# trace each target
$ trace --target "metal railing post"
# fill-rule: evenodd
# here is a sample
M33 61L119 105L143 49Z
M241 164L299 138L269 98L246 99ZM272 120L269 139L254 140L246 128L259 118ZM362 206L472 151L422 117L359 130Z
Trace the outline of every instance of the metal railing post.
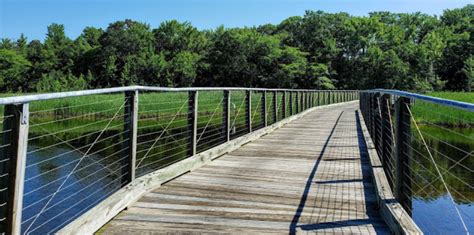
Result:
M307 91L307 96L306 101L307 105L306 103L306 109L309 109L311 106L311 92L309 91Z
M268 125L267 114L267 106L266 95L266 91L261 92L263 93L262 98L262 103L261 101L262 105L262 118L264 126L267 126Z
M188 96L188 117L189 139L189 155L192 156L196 154L197 152L197 132L198 110L198 91L189 91Z
M229 141L230 141L230 129L231 131L230 122L230 103L231 95L229 90L224 90L223 93L223 127L225 131L224 136L226 142Z
M3 134L4 142L10 145L4 150L5 156L3 157L9 158L8 163L5 161L2 162L3 167L1 169L5 180L2 180L2 188L7 188L7 190L1 193L2 199L2 203L6 203L6 218L4 223L6 223L6 234L12 234L16 235L21 233L21 229L23 202L24 184L28 139L29 123L29 106L28 102L23 104L16 104L6 105L4 111L4 130L11 130Z
M316 93L316 106L320 106L320 93L318 90Z
M303 90L301 93L301 107L300 112L304 111L305 109L305 93Z
M305 111L304 110L305 101L304 103L305 94L304 91L301 91L300 96L300 107L299 112Z
M248 90L246 92L246 125L248 132L248 133L252 132L252 91Z
M125 97L126 101L124 119L124 139L129 139L124 143L128 150L124 153L129 157L125 159L124 165L128 163L129 167L124 169L126 176L123 180L126 181L123 183L129 183L133 181L136 176L135 172L136 168L137 137L138 119L139 95L139 90L129 91L125 92Z
M277 93L278 92L274 91L272 93L272 99L273 113L272 120L273 118L273 123L276 123L278 120L278 108L277 97Z
M395 107L395 169L395 187L394 193L396 198L402 205L409 214L411 214L411 173L409 165L410 164L409 160L411 155L411 150L408 146L411 142L411 128L410 126L411 122L408 107L410 104L410 99L404 97L400 97L396 100Z
M297 92L299 91L295 92L295 97L296 95L295 100L295 106L296 108L295 113L298 114L299 112L299 102L300 104L299 97L299 92Z
M369 111L370 117L370 133L372 138L375 139L374 132L375 134L375 110L374 93L370 93L369 101L370 103Z
M380 110L381 117L380 124L381 139L379 143L380 147L380 155L385 163L389 162L389 153L386 151L390 148L389 144L391 143L388 141L392 139L390 134L391 132L390 122L390 118L388 113L388 109L390 108L387 104L387 103L389 99L389 95L387 94L383 94L380 98L379 106ZM386 167L388 169L389 173L392 169L390 169L390 164L386 164ZM393 182L388 182L392 185L393 185Z
M381 135L380 116L380 110L379 101L380 93L375 93L373 99L373 105L374 103L373 109L374 113L373 117L374 129L374 137L373 135L374 144L378 153L380 154L380 144L379 144L381 136L380 137L379 132ZM386 162L383 161L383 158L382 161L384 168L386 168Z
M282 96L282 117L283 119L286 118L287 113L286 111L287 107L286 100L286 91L283 91Z
M289 91L289 116L292 116L293 114L293 92L291 91Z

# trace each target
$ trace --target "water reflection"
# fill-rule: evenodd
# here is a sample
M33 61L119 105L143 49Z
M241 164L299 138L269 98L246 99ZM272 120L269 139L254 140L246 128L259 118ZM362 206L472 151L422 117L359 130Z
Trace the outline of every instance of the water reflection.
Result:
M474 231L474 158L472 154L474 150L474 141L471 140L474 136L474 128L469 128L444 130L439 128L427 127L420 127L424 137L436 162L439 167L448 186L453 196L454 200L462 215L469 231ZM411 166L415 172L412 174L414 182L412 186L413 195L412 200L412 216L414 220L425 233L432 234L461 234L465 232L463 227L451 200L448 195L425 148L421 143L414 131L414 137L412 144L414 148Z

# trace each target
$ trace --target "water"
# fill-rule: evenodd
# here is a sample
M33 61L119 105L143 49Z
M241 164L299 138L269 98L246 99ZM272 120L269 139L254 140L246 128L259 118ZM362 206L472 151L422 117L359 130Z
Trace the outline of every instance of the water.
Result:
M22 231L34 234L43 234L55 231L64 226L117 190L124 184L124 176L127 172L127 168L123 166L123 160L127 155L119 151L123 149L122 138L115 130L103 134L103 138L111 137L105 141L99 143L91 149L89 153L96 153L83 157L88 147L76 149L64 144L58 144L59 140L52 136L34 140L29 143L26 167L24 196L23 205ZM92 143L91 138L83 138L72 143L76 148ZM61 139L71 139L62 135ZM100 147L106 150L99 151Z
M445 169L451 168L448 173L444 173L444 178L453 196L455 204L458 208L466 224L467 228L471 233L474 232L474 156L469 154L474 152L474 141L472 141L474 134L474 128L454 129L450 131L427 127L421 127L424 137L428 144L432 149L430 150L438 166ZM430 159L413 154L414 160L419 162L423 167L416 163L412 162L411 165L415 171L414 175L416 182L411 184L414 192L412 199L412 216L414 220L423 231L428 234L464 234L465 231L453 204L444 187L441 180L437 179L437 173ZM428 157L426 148L414 140L412 146L419 152ZM412 132L415 136L419 134Z

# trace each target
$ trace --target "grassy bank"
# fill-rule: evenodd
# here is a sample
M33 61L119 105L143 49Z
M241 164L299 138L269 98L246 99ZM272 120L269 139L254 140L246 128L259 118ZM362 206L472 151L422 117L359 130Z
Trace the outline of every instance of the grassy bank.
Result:
M474 113L444 106L427 102L417 100L412 108L413 114L417 122L421 124L432 125L440 125L448 127L472 127L474 124ZM474 93L460 92L431 92L431 93L426 94L430 96L453 100L461 101L469 103L474 103Z

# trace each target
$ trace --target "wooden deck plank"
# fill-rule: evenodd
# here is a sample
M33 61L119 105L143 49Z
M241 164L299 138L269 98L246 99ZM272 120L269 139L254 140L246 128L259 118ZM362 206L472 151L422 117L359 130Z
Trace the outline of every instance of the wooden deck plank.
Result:
M301 233L347 233L370 234L390 232L378 213L374 187L370 173L371 168L366 152L362 152L358 141L361 137L356 125L356 104L352 103L329 109L315 111L263 137L219 158L205 166L171 181L146 195L103 227L100 232L108 234L210 233L258 233L287 234L292 232Z

